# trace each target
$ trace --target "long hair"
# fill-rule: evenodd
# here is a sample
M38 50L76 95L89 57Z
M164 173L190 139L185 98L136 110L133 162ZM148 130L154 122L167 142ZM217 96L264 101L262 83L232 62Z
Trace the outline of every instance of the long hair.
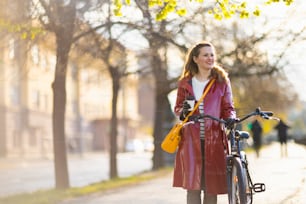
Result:
M198 57L200 53L200 49L203 47L210 47L212 48L214 53L215 53L215 49L213 45L211 43L204 41L202 42L197 44L192 48L189 51L185 62L184 69L180 78L180 80L184 78L190 78L192 77L199 72L198 66L197 65L194 61L193 59L194 57ZM211 71L209 78L216 78L217 81L221 82L228 81L228 73L220 66L215 64Z

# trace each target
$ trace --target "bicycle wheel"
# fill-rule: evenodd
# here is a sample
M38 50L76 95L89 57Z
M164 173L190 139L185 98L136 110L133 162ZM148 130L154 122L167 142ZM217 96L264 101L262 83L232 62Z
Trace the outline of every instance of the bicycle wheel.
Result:
M246 172L244 168L240 159L236 157L233 157L231 163L232 166L231 171L228 172L228 193L229 203L232 204L250 204L250 201L247 196L249 192L248 193L249 186L247 185L248 181Z

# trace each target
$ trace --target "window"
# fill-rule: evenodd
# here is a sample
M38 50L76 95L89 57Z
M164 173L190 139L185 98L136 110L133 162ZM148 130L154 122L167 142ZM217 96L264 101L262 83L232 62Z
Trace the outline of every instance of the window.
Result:
M10 103L14 106L18 106L20 101L19 88L18 90L17 85L12 85L10 89Z
M39 49L37 45L33 45L35 46L32 46L31 51L31 55L33 63L37 65L39 62Z
M9 54L9 59L14 59L15 57L15 40L14 39L10 39L9 42L9 51L8 56Z
M33 91L31 95L31 99L33 107L38 109L40 106L40 92L38 90L34 90L36 91Z

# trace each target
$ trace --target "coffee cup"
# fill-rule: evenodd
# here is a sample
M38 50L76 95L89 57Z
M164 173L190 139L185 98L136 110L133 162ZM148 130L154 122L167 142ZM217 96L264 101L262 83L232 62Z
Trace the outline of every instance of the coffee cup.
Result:
M195 101L193 97L188 97L186 100L187 104L188 103L190 107L188 110L191 111L193 110L195 103Z

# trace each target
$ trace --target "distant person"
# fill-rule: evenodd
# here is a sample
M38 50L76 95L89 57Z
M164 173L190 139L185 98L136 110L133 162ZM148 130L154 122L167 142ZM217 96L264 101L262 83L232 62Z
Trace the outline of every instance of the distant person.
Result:
M258 157L260 156L259 152L262 144L262 132L263 130L261 125L259 121L258 120L254 120L254 122L252 124L251 129L253 136L253 148L254 148L256 152L256 156Z
M280 120L280 122L273 128L276 129L278 132L278 139L280 143L281 147L281 156L284 157L282 156L287 156L288 152L287 151L287 131L290 127L286 124L282 121L284 120Z

